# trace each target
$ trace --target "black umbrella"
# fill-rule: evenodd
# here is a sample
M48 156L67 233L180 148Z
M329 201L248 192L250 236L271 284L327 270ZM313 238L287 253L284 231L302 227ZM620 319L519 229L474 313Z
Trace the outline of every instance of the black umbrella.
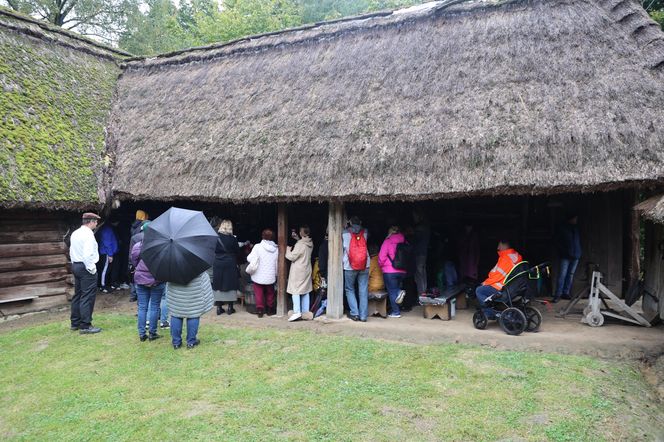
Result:
M202 212L172 207L150 223L145 230L141 257L156 280L182 284L186 284L194 278L212 266L215 254L215 248L218 236L206 219Z

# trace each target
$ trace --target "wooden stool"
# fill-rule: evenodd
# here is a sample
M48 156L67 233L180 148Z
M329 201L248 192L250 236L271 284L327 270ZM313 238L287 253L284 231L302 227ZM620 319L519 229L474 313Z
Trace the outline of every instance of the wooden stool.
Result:
M469 308L468 303L467 297L466 296L465 291L463 291L456 296L456 309L464 310Z
M425 319L432 319L436 317L442 320L450 320L455 317L456 303L456 299L452 299L444 304L425 304L423 307L423 315Z
M371 316L378 315L384 318L388 317L387 316L387 294L382 292L380 293L370 293L368 300L368 315Z

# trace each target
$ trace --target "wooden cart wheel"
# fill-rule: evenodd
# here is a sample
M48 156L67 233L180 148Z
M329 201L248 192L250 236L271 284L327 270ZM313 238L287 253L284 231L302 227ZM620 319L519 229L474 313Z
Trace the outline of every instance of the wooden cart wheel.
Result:
M600 313L596 313L590 312L585 318L588 325L592 327L599 327L603 325L604 321L604 316Z

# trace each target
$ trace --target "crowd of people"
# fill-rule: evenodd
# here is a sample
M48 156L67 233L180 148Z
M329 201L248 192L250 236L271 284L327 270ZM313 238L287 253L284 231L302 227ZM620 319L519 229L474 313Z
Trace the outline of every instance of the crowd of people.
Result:
M500 240L497 247L498 261L484 281L477 285L481 243L472 225L467 225L455 241L437 234L432 247L432 229L423 213L417 212L413 215L414 225L410 227L390 226L380 246L371 240L369 232L358 216L350 217L342 234L344 290L349 319L367 322L369 293L385 292L389 301L389 318L398 318L416 302L406 303L409 292L415 292L414 299L462 282L476 285L476 296L481 307L488 297L500 292L509 271L523 259L507 240ZM274 241L274 232L268 228L264 229L257 244L236 239L231 220L212 221L218 233L214 261L209 271L202 273L186 284L158 281L141 257L145 232L151 224L146 211L138 210L130 231L128 272L130 277L131 300L137 300L137 328L140 341L152 341L159 338L158 329L170 329L173 348L180 348L183 343L181 336L186 322L186 346L191 349L200 343L197 333L201 316L215 306L217 315L235 313L235 305L243 289L242 272L249 276L258 318L276 313L275 285L278 277L279 248ZM93 213L84 213L81 228L73 232L70 239L70 255L75 282L75 294L72 300L71 328L83 334L99 333L101 329L92 325L92 315L97 291L107 292L111 289L121 266L115 259L119 250L114 221L97 228L101 218ZM292 303L288 321L311 319L325 307L319 294L312 303L313 286L325 289L328 272L328 232L320 244L316 256L310 227L304 225L293 231L284 257L290 262L286 291ZM581 254L581 242L575 214L570 214L555 236L560 258L559 274L553 302L568 298ZM435 277L429 278L431 251L435 262ZM430 290L429 281L434 281L437 286Z

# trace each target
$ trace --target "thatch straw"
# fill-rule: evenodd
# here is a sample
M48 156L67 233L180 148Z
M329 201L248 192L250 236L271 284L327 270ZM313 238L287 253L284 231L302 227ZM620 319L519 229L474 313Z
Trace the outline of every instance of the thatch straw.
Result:
M408 12L328 24L127 63L119 82L110 130L110 153L114 158L113 188L120 197L158 199L183 198L232 201L321 200L332 199L403 200L476 194L537 193L615 188L631 183L664 183L664 35L635 0L519 0L504 2L474 2L440 10L436 4Z
M664 223L664 195L660 194L649 198L635 206L634 210L640 212L643 217L648 220L659 223Z

